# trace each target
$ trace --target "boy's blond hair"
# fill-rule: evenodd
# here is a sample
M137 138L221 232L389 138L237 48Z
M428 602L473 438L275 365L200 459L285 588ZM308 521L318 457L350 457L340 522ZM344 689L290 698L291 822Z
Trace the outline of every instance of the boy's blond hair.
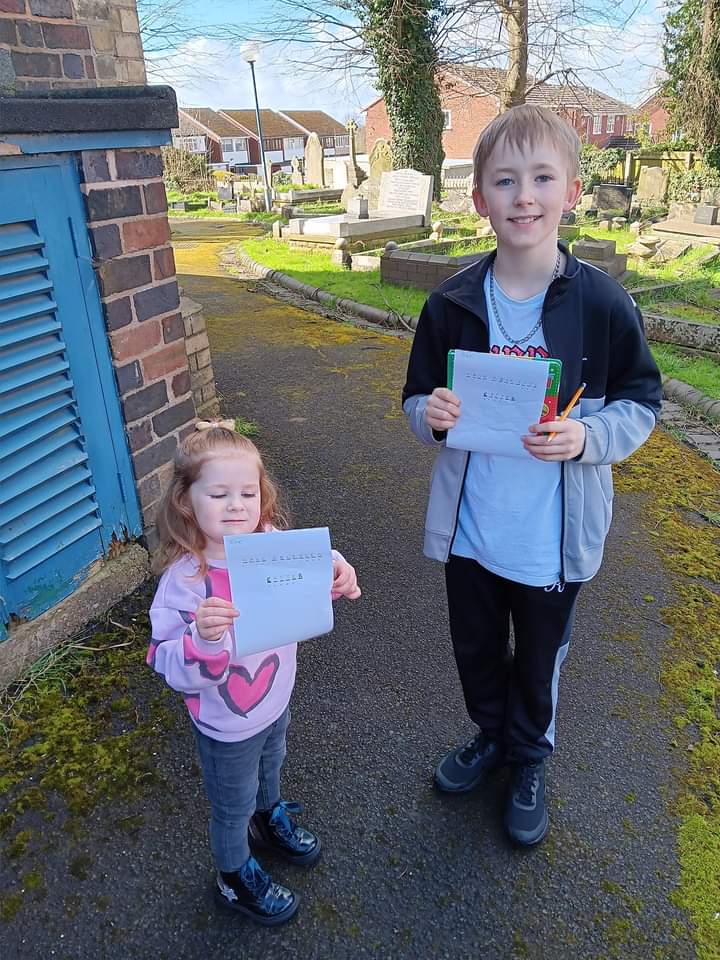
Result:
M473 153L474 175L473 185L475 189L480 189L483 169L491 153L500 140L504 140L509 145L523 150L527 147L534 148L543 141L547 141L566 155L569 180L577 177L580 140L574 129L564 120L548 108L526 104L522 104L511 108L496 117L480 134Z

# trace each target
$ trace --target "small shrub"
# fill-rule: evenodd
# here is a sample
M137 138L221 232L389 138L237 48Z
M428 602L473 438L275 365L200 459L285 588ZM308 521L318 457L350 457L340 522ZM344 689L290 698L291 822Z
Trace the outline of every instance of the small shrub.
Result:
M582 181L583 192L588 192L596 185L600 183L614 171L618 164L624 161L625 151L618 149L600 149L593 144L584 144L581 149L579 161L579 174Z

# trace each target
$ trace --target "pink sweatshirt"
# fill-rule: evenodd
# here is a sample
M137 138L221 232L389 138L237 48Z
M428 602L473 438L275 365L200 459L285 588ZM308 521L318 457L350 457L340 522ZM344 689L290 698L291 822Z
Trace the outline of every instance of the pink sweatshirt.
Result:
M162 575L150 611L152 635L146 662L167 681L168 685L182 694L192 720L203 733L216 740L233 741L248 739L268 727L282 714L288 705L295 681L297 643L239 658L235 658L232 628L218 641L205 641L198 634L195 622L195 613L201 601L210 596L231 600L228 572L225 561L212 560L206 577L197 577L198 564L192 557L186 557L171 565ZM341 557L333 550L333 558Z

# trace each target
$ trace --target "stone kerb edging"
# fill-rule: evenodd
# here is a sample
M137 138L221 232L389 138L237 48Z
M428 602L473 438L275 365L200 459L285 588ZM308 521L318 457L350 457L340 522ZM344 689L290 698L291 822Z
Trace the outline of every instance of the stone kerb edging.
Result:
M708 419L720 424L720 401L706 396L699 390L681 381L663 375L662 379L663 385L663 391L666 398L676 400L683 405L692 407Z
M324 290L302 282L271 268L263 267L242 250L237 250L236 255L239 262L252 273L311 300L321 303L332 304L367 321L384 326L393 325L399 316L349 299L338 298ZM681 381L663 375L663 391L666 398L675 400L696 410L709 420L720 424L720 401L706 396L696 389ZM404 323L414 331L417 326L418 317L400 315ZM692 326L703 326L699 324L688 324Z
M350 313L372 323L384 326L395 325L398 318L412 330L416 329L418 317L390 312L346 298L341 298L317 287L302 282L271 268L265 267L255 261L242 250L237 250L236 255L239 262L253 273L311 300L336 306L340 310Z

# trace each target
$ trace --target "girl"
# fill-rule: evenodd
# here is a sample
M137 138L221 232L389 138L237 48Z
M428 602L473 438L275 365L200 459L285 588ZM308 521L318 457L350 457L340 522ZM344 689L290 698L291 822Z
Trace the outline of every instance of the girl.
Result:
M269 850L296 864L312 865L320 856L321 842L313 832L297 825L289 815L299 813L300 805L280 799L280 771L285 756L290 697L296 673L296 644L239 658L234 657L233 619L241 614L232 606L223 535L262 532L287 526L274 485L253 442L229 429L228 422L198 425L198 429L184 440L176 453L173 478L160 506L158 527L161 543L155 570L163 572L150 612L153 635L146 661L174 688L182 693L191 718L211 810L210 841L217 872L216 902L268 926L285 922L298 910L298 896L270 879L251 854L249 846ZM333 597L359 598L360 592L353 567L333 550Z

